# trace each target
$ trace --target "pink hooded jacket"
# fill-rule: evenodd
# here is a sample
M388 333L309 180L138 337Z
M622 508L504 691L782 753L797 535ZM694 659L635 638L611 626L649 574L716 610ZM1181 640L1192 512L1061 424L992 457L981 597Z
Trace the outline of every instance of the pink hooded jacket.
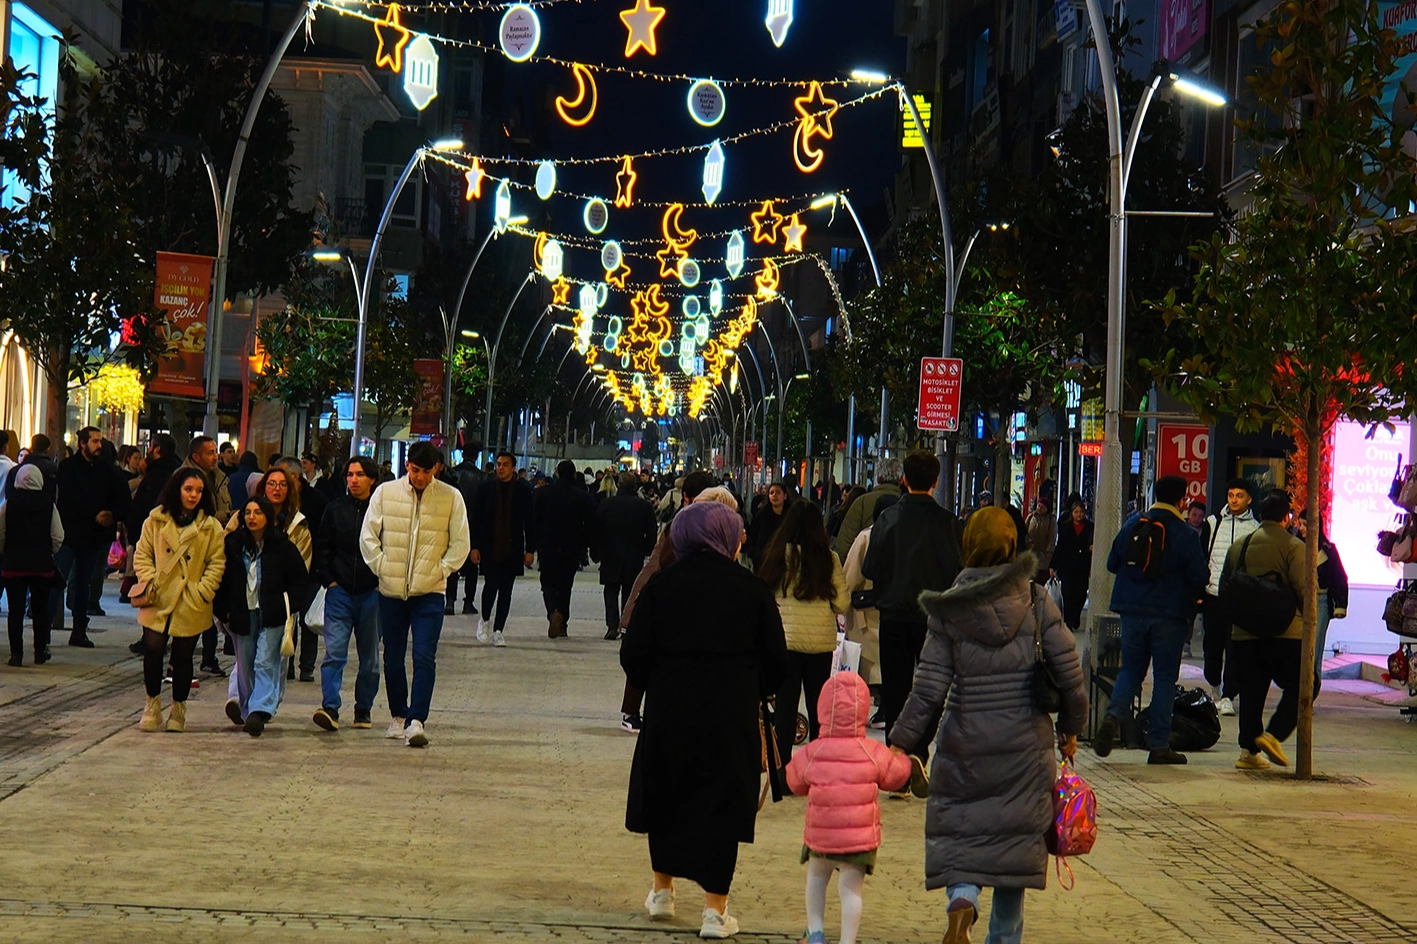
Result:
M832 676L821 691L817 709L822 735L793 756L786 769L787 783L793 792L808 798L803 842L813 851L828 854L845 854L876 850L882 841L878 789L899 790L909 781L911 769L908 757L894 754L883 744L865 736L871 705L869 687L855 672L843 671Z

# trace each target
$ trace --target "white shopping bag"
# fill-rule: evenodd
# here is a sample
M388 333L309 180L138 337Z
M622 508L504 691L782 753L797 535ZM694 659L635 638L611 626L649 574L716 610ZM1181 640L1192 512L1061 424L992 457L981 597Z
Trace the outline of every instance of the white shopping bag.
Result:
M1063 606L1063 600L1060 580L1056 577L1051 577L1047 582L1046 587L1048 594L1057 608L1062 612Z
M862 648L861 644L846 639L844 634L838 633L838 644L833 657L832 674L843 671L859 672L859 665Z
M326 588L320 587L305 615L305 625L312 629L322 628L325 621L325 610Z

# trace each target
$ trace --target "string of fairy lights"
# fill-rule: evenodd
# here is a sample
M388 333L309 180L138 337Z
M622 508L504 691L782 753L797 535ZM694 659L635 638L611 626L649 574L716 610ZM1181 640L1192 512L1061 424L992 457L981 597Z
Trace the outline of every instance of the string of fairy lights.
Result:
M758 323L758 307L779 297L783 268L811 259L827 277L838 303L841 295L825 259L804 251L805 213L837 204L837 196L798 195L721 201L729 149L743 142L791 131L791 157L799 172L811 175L824 165L837 114L900 92L882 76L855 73L849 78L808 79L718 78L656 72L630 64L581 62L542 53L543 26L540 12L561 4L595 0L557 0L379 3L368 0L316 0L311 7L369 23L377 41L374 66L402 75L404 93L422 111L438 96L439 48L500 53L511 63L540 63L568 70L576 93L555 96L553 107L566 126L579 129L593 122L602 103L598 76L685 86L687 113L700 128L713 129L724 119L729 89L795 89L792 115L704 142L627 153L543 159L426 149L423 156L462 176L465 201L482 200L491 191L494 228L533 240L533 265L551 287L551 307L569 313L574 348L589 366L602 371L606 389L625 409L652 415L699 414L718 386L737 387L736 351ZM643 200L636 194L643 163L702 154L701 200ZM625 60L658 55L658 31L668 12L650 0L618 0L617 16L626 29ZM403 24L405 14L466 13L499 14L495 44L416 31ZM513 208L513 190L548 201L554 198L579 202L584 234L529 228ZM558 188L558 168L615 166L613 198ZM660 210L660 238L605 239L614 212L636 208ZM748 211L744 226L701 232L686 223L685 213L710 209ZM793 20L793 0L768 0L764 24L776 46L784 44ZM567 272L568 253L596 255L603 277L594 281L571 278ZM611 292L629 297L629 314L610 312ZM534 167L534 183L513 180L513 172ZM729 292L726 287L741 279L752 280L748 291ZM863 88L853 97L827 92ZM722 277L706 278L706 270L722 268Z

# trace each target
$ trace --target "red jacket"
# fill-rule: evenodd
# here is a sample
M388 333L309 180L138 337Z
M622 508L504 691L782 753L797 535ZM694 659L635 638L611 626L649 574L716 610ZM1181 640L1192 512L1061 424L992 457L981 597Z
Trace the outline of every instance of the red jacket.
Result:
M871 705L868 685L855 673L846 670L833 675L822 689L817 706L822 735L793 756L785 771L791 791L808 796L803 842L813 851L829 854L845 854L876 850L882 841L878 789L899 790L909 781L911 769L907 756L893 754L884 744L865 736Z

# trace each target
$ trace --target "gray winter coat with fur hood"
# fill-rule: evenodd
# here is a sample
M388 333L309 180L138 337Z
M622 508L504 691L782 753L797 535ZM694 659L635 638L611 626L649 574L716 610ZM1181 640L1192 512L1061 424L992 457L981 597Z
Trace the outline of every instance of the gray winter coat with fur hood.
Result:
M926 823L926 888L941 888L960 883L1009 888L1045 888L1047 869L1045 833L1053 824L1051 790L1056 778L1056 743L1052 719L1032 707L1031 680L1035 663L1035 626L1040 626L1044 655L1064 696L1056 727L1063 734L1080 734L1087 712L1087 697L1074 638L1047 593L1029 583L1038 561L1032 552L1024 552L1008 565L964 569L948 591L921 593L920 604L929 615L929 631L915 674L913 690L890 735L894 744L918 743L935 709L945 706L932 767Z

